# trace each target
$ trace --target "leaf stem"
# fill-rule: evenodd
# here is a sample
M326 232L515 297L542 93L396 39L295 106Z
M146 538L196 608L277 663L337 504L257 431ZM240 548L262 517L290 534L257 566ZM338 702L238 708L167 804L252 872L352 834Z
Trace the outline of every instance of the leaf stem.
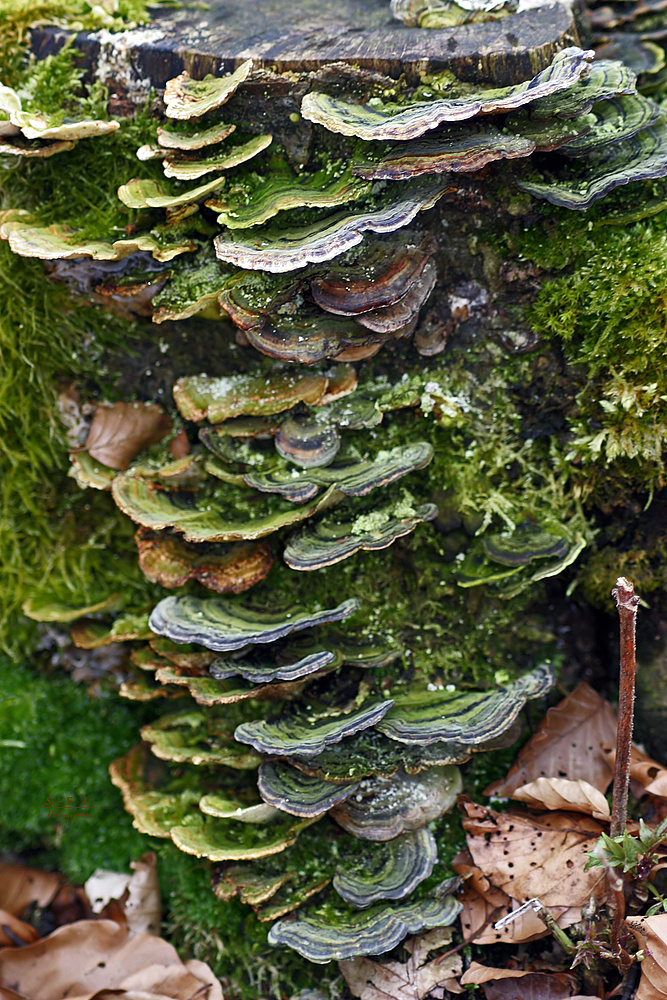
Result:
M619 577L612 592L619 613L620 629L620 668L618 721L610 835L612 839L622 835L625 831L627 820L627 806L630 775L630 761L633 727L636 667L636 622L639 599L635 594L633 584L624 577Z

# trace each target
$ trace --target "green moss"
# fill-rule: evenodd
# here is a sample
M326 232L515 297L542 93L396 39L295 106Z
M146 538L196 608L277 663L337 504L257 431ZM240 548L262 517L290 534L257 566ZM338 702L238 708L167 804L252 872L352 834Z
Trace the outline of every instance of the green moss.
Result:
M341 991L335 967L323 969L304 961L292 951L272 948L267 943L268 924L259 923L250 908L234 899L227 903L220 902L211 891L211 881L215 866L183 854L170 844L162 844L159 850L158 869L167 907L166 930L171 940L187 954L207 961L223 982L225 993L235 1000L256 1000L257 996L275 996L292 995L302 989L325 988L329 996L338 996Z
M0 663L0 779L3 801L0 834L6 846L16 851L28 848L52 851L57 847L58 866L71 880L84 881L97 866L124 871L132 858L146 850L150 842L133 829L130 817L124 812L120 794L111 784L107 773L108 763L135 743L137 727L147 719L145 709L121 702L113 695L91 700L84 689L63 676L40 676L24 665L11 664L6 659ZM60 819L51 817L72 814L72 807L87 803L91 808L76 819Z

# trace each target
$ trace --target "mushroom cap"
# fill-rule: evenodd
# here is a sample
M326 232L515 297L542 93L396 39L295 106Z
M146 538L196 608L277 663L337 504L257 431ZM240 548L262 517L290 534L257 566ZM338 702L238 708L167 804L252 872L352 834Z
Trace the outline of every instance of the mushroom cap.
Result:
M200 815L191 817L187 826L173 826L170 832L171 838L178 848L186 853L216 861L230 861L253 860L281 853L293 844L302 830L313 821L307 820L295 821L294 817L286 816L283 820L264 825L244 824L239 825L231 821Z
M431 235L402 231L399 237L374 237L367 240L360 249L351 251L331 265L321 274L317 274L310 279L310 292L315 302L326 311L340 315L354 316L389 306L403 299L423 271L428 261L437 250L437 243Z
M310 571L334 564L362 550L373 551L389 547L395 540L412 532L422 522L431 520L437 516L437 507L429 503L418 505L407 510L403 501L389 500L379 505L373 504L373 509L369 513L355 512L354 508L348 507L324 517L291 536L285 546L284 560L293 570Z
M273 555L267 543L239 543L229 546L201 546L188 543L180 538L139 528L135 536L138 549L140 569L151 582L170 588L184 586L189 580L196 580L208 589L221 593L241 594L267 576L273 563Z
M272 136L267 134L255 136L245 143L234 146L225 152L220 152L211 157L195 159L177 156L173 154L164 159L163 170L165 177L183 181L190 180L195 180L209 173L232 169L254 158L270 146L272 142Z
M164 598L155 608L150 618L152 631L176 641L184 643L195 642L215 651L228 651L238 649L246 645L270 643L302 629L345 619L356 611L359 605L357 599L349 599L334 608L311 612L297 606L286 612L261 612L240 604L237 600L205 599L185 596Z
M380 452L374 459L362 461L346 460L324 468L310 469L295 475L292 469L279 469L266 472L249 472L244 477L246 484L263 492L276 492L293 502L303 502L315 496L321 488L334 485L336 490L348 496L364 497L373 490L391 484L412 471L426 467L433 458L433 447L427 442L417 442L404 446L400 445L386 452Z
M190 151L198 150L213 145L217 145L235 131L237 125L218 122L204 130L199 128L195 131L179 131L159 126L157 130L157 142L164 150L171 149Z
M215 237L214 244L218 258L243 268L276 272L287 272L299 269L310 263L317 264L334 259L362 242L366 232L387 233L407 226L419 212L431 208L444 193L446 184L440 179L418 178L396 188L391 188L378 199L378 207L360 208L357 212L343 211L296 229L287 229L283 226L253 229L241 236L226 232Z
M375 777L363 780L355 793L333 808L330 815L348 832L361 839L377 842L390 841L404 833L421 829L431 822L439 818L454 805L463 786L460 771L456 766L448 765L443 767L434 767L420 775L408 774L400 770L390 777Z
M183 121L200 117L208 112L218 108L228 101L238 88L249 76L252 71L252 59L243 62L232 74L216 77L209 74L201 81L193 80L186 71L167 82L164 93L165 111L167 117Z
M478 171L489 163L502 159L511 159L530 156L536 147L531 140L520 135L502 132L488 121L470 123L460 127L440 128L437 132L408 142L394 143L375 161L354 163L352 169L356 176L369 179L404 180L417 176L450 172L467 172Z
M445 122L461 121L481 114L504 113L547 96L565 91L576 83L594 57L594 52L571 47L558 52L550 65L526 83L490 90L487 97L483 91L456 99L437 99L427 103L418 103L404 108L381 110L372 106L350 104L322 93L310 92L302 99L301 112L303 117L334 132L367 140L406 140L415 139Z
M138 475L125 474L115 477L112 486L112 494L118 507L137 524L155 530L172 528L190 542L223 542L252 540L264 537L284 527L298 522L331 505L334 487L307 503L298 506L274 497L255 496L249 507L249 492L245 486L241 488L228 481L216 487L180 488L166 488L163 484L150 481Z
M336 915L334 923L329 915L325 918L314 915L300 916L295 920L282 920L273 925L269 932L269 943L273 945L288 945L313 963L324 964L332 960L342 960L361 955L377 955L391 950L409 934L416 934L433 927L442 927L453 923L461 909L461 904L450 894L442 899L429 898L411 903L379 904L352 916Z
M358 788L358 783L335 784L305 774L284 761L264 761L260 766L258 777L258 786L259 792L264 801L293 815L307 817L314 817L323 815L336 805L348 798Z
M584 210L619 186L642 180L655 179L667 175L667 124L659 121L616 146L608 146L599 151L594 150L590 162L585 155L580 156L571 169L572 175L570 179L550 182L521 180L516 185L522 190L536 197L545 199L552 204L571 209Z
M544 664L519 679L498 689L482 692L451 692L446 689L431 691L426 688L412 690L407 694L396 696L394 707L387 717L378 722L377 729L391 739L404 743L425 746L438 742L459 743L467 748L495 740L511 727L526 702L544 695L555 684L551 666Z
M383 900L398 900L406 898L432 873L437 857L437 848L434 836L429 829L425 828L405 833L386 843L374 845L370 851L365 847L361 855L338 865L333 880L333 887L340 897L355 908L364 909Z
M304 469L316 468L329 465L338 453L340 446L340 436L336 426L309 414L302 415L289 414L283 421L274 439L275 449L281 457Z
M285 757L297 753L303 756L316 756L326 748L358 732L375 726L393 705L392 700L378 701L369 700L357 710L345 715L327 716L313 720L311 716L296 712L270 720L263 719L239 725L235 731L235 738L240 742L249 744L262 754Z

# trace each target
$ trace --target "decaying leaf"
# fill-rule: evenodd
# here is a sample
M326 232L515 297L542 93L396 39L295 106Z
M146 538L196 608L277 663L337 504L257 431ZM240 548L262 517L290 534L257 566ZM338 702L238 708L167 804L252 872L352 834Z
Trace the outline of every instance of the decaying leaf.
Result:
M498 813L463 798L461 802L464 813L463 824L472 858L493 884L521 903L536 897L548 908L554 906L583 907L593 894L600 902L605 894L604 875L600 869L584 870L588 852L592 851L603 827L590 817L560 811L537 817L514 812Z
M28 944L38 940L41 936L37 930L29 924L19 919L11 913L3 909L0 909L0 947L15 945Z
M634 743L631 748L630 773L631 781L641 787L633 789L633 793L638 799L643 794L649 794L663 797L667 797L667 769L641 751ZM615 747L605 747L605 754L612 769L615 765Z
M485 790L485 794L501 797L511 797L516 789L541 777L559 777L575 781L583 779L604 793L614 773L603 750L603 745L616 745L616 720L612 707L585 683L581 684L560 703L549 710L532 737L520 753L505 779L494 783Z
M45 939L20 948L7 948L0 950L0 984L31 1000L49 1000L65 996L70 1000L90 1000L100 992L113 991L122 997L124 993L132 1000L140 995L143 1000L164 1000L168 997L179 1000L196 997L200 1000L223 1000L221 985L205 963L194 961L183 964L172 945L160 938L147 934L139 934L129 939L127 929L110 920L83 920L57 929Z
M422 1000L426 997L443 998L447 992L462 992L456 978L461 973L462 961L458 954L451 955L443 962L437 965L436 960L428 961L430 952L443 948L452 941L452 928L438 928L430 932L405 941L405 948L412 953L405 964L395 961L375 961L364 956L340 962L339 967L351 992L361 1000Z
M120 902L130 936L142 933L159 933L161 914L160 890L156 865L156 856L154 852L148 852L139 859L131 862L132 875L97 869L85 884L85 889L95 913L101 913L112 899Z
M111 406L101 405L96 409L86 442L85 448L92 457L110 468L120 471L125 470L136 455L145 448L163 439L169 432L172 425L171 420L157 404L118 402Z
M546 935L548 931L533 909L526 910L496 931L494 923L512 911L518 909L520 904L490 882L485 873L474 864L469 851L463 851L452 861L452 867L459 875L468 876L459 894L462 907L460 918L463 935L466 941L481 945L498 943L513 944L537 939ZM580 919L580 908L564 906L552 907L548 908L559 926L565 928Z
M641 977L635 1000L663 1000L667 992L667 914L659 914L651 917L635 917L627 918L627 923L646 956L641 964Z
M487 967L473 961L460 980L462 985L482 985L486 1000L515 1000L519 997L523 1000L563 1000L570 997L575 982L573 977L561 973L551 974L511 969L499 969Z
M55 874L17 864L0 863L0 908L9 912L16 916L21 916L28 905L35 903L41 907L48 906L57 894L63 882L63 878Z
M586 781L581 779L574 781L562 778L552 778L542 777L519 787L513 792L511 797L539 809L556 810L570 810L584 813L602 821L611 819L609 805L603 793Z

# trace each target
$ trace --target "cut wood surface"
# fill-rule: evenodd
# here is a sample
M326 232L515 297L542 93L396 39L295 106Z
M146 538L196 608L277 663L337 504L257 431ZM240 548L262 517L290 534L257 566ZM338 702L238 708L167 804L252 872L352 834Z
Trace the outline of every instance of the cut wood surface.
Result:
M144 34L135 30L129 43L130 57L136 72L158 87L185 69L195 78L229 72L249 57L259 66L279 72L319 70L326 63L348 63L397 77L404 73L415 81L421 72L448 68L464 79L510 84L526 80L549 63L557 50L579 42L571 9L559 2L492 21L431 30L407 27L392 19L387 0L257 0L252 4L233 3L228 0L211 0L203 10L193 6L156 12L153 23ZM48 29L34 31L33 47L40 57L61 46L66 33ZM101 42L93 35L79 35L76 44L96 63L100 54Z

